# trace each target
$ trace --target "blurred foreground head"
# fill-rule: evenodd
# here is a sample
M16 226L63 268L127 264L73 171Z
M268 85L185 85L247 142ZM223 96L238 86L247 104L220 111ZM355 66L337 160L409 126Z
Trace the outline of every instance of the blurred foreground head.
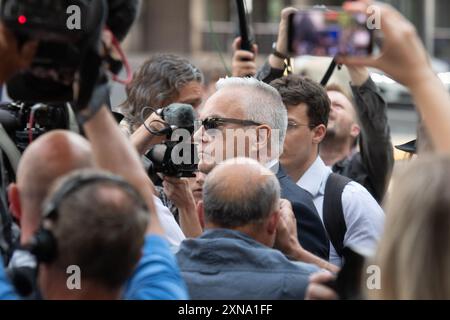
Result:
M450 189L449 185L450 177L450 156L423 156L411 162L406 169L394 179L393 191L390 197L386 214L386 229L380 244L376 262L381 271L381 290L372 290L368 296L379 299L450 299Z
M141 256L141 252L149 216L147 208L143 200L135 189L124 180L107 172L89 169L76 171L58 180L44 203L45 215L43 227L53 235L55 246L49 254L50 258L40 264L39 277L39 286L43 295L47 299L113 299L120 298L121 289L131 274ZM79 276L80 290L69 290L68 285L68 273L74 266L79 268L80 272Z

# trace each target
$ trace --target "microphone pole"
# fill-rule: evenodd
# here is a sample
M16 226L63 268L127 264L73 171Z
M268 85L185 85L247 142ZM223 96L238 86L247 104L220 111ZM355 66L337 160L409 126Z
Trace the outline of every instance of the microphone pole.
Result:
M247 20L247 14L245 8L244 0L236 0L236 3L238 12L239 26L239 30L241 38L241 49L244 50L252 52L252 41L250 40L249 31Z

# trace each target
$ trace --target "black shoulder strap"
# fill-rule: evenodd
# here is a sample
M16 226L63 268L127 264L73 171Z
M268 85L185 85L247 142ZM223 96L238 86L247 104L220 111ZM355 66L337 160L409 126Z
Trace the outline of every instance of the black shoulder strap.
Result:
M5 175L6 174L4 165L3 160L3 152L0 148L0 233L0 252L3 257L4 264L8 262L10 253L12 241L12 219L9 213L7 198L7 183Z
M329 177L326 184L325 189L323 207L323 220L327 233L332 244L339 256L342 257L344 237L347 230L342 205L342 193L346 185L353 180L346 177L333 173Z

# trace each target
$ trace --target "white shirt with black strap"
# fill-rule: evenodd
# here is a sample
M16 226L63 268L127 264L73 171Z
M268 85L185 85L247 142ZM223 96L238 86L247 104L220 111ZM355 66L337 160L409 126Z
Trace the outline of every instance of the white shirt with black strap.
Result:
M368 191L361 185L353 181L345 186L342 195L342 203L345 222L347 227L347 231L344 237L344 247L349 246L361 248L371 251L375 250L379 239L383 231L385 214L382 209ZM296 184L307 191L312 195L314 204L323 223L323 207L325 187L330 174L332 173L331 168L327 167L321 158L317 157L315 161L303 175ZM342 266L342 261L330 241L330 257L329 261L335 265Z

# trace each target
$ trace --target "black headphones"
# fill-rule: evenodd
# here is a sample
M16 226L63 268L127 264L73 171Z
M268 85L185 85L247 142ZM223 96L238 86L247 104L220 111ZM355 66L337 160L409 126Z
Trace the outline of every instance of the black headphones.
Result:
M126 191L143 210L148 211L148 208L137 190L121 177L112 175L106 175L102 173L98 173L83 177L78 176L66 181L47 203L43 209L43 216L41 225L28 244L24 246L24 249L30 252L37 258L38 262L43 262L48 263L54 260L57 255L57 241L51 230L45 227L45 222L50 221L55 222L58 216L58 209L64 199L70 194L75 192L92 183L99 182L106 182L114 184L119 187L124 191Z

